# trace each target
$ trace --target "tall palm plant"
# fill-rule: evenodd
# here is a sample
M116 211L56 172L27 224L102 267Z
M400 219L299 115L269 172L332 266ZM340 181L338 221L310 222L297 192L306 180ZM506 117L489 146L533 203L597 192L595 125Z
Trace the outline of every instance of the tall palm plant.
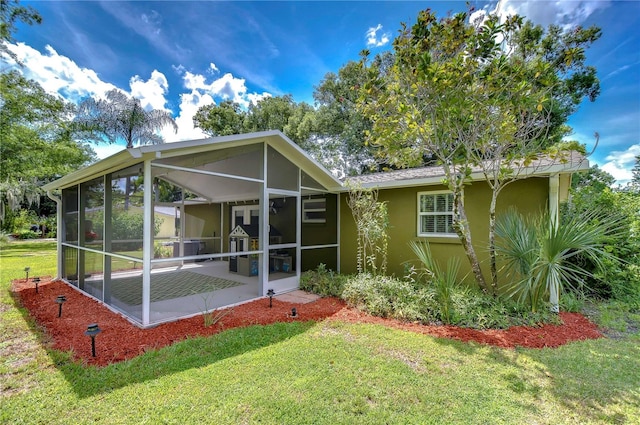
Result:
M616 224L605 220L596 220L596 213L592 212L572 217L564 222L560 222L546 214L536 218L526 218L512 210L499 217L496 224L497 252L504 261L507 276L512 282L508 287L508 295L515 297L522 303L528 303L534 313L540 305L545 295L554 292L559 295L562 289L583 282L586 277L593 277L593 273L581 267L578 263L569 261L572 257L581 256L589 259L600 268L606 258L615 259L603 246L604 237L616 231ZM557 305L552 307L557 310Z
M107 92L104 99L88 98L79 104L76 117L74 121L76 133L80 138L98 143L102 142L115 143L121 140L125 141L127 149L132 148L136 144L140 145L151 144L160 144L164 142L163 138L158 132L170 124L176 133L178 128L170 112L163 110L146 110L142 107L139 99L130 97L118 89L114 89ZM127 176L126 180L125 203L125 209L129 208L129 193L131 185L131 177Z
M75 122L78 133L81 138L99 143L102 142L115 143L121 140L126 141L126 148L131 148L135 145L154 144L160 144L164 141L158 131L169 125L177 132L177 125L170 112L163 110L145 110L141 105L139 99L130 97L118 89L114 89L107 92L104 99L88 98L79 104Z

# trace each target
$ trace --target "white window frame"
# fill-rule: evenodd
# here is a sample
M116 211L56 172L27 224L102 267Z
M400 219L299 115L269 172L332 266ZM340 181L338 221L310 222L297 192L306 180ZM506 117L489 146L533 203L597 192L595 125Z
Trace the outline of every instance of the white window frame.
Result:
M450 238L458 237L454 230L450 233L442 232L423 232L421 228L421 218L424 216L440 216L444 215L453 217L453 211L449 212L424 212L420 210L421 204L421 196L432 196L444 194L452 195L453 192L446 190L441 190L439 191L426 191L417 193L417 233L418 237L445 237Z
M302 223L326 223L326 198L313 198L309 199L302 199ZM312 213L317 213L321 212L325 215L321 218L309 218L307 214L311 212ZM320 202L324 203L324 207L316 208L308 208L307 204L319 203Z

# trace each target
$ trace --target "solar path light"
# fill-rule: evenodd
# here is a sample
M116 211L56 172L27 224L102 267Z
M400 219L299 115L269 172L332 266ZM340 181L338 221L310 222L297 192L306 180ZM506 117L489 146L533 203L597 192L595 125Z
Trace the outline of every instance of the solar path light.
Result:
M275 293L276 292L272 289L270 289L267 292L268 297L269 295L269 307L272 308L272 299Z
M61 317L62 311L62 306L65 301L66 303L66 296L62 295L60 295L56 298L55 302L59 305L59 310L58 317Z
M92 356L96 358L95 349L95 336L101 332L101 329L99 328L97 323L92 324L88 325L86 332L85 330L85 335L87 335L91 337L92 345Z
M33 281L35 284L35 290L37 294L38 292L38 286L41 281L42 280L38 277L34 277L33 280Z

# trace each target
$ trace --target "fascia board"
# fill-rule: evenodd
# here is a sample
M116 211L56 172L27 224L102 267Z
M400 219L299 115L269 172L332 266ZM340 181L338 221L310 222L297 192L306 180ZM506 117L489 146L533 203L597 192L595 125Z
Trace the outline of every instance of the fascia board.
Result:
M266 140L260 138L250 139L241 139L228 141L215 138L208 138L195 141L183 142L176 142L164 145L180 145L178 146L172 146L168 149L145 151L142 155L150 155L155 159L168 158L193 154L197 154L214 150L218 150L231 147L238 147L262 143Z
M279 131L275 131L273 135L268 140L268 144L273 147L307 174L325 187L328 191L338 191L342 189L342 183L334 176L321 164L314 159L285 135Z
M173 151L179 151L179 155L189 154L192 151L197 152L201 150L210 150L211 145L215 145L217 150L229 146L240 146L246 144L256 143L265 138L275 135L282 134L278 131L270 131L266 131L240 134L238 135L220 136L184 141L167 143L156 145L146 145L134 149L140 150L141 154L153 154L160 152L162 156L169 155L174 156Z
M260 142L261 138L282 134L276 131L264 131L232 136L225 136L203 139L143 146L126 149L52 182L42 186L45 191L69 187L90 180L96 176L119 170L149 159L193 153L210 150L212 142L219 149L229 146L238 146Z
M106 174L115 171L140 163L144 159L134 156L131 149L126 149L86 167L71 173L61 178L41 186L46 191L57 189L63 189L92 179L97 176Z
M539 166L523 168L515 177L520 179L530 177L544 177L556 174L570 174L575 172L584 171L589 169L589 162L586 158L576 165L571 165L567 163L559 163L546 166ZM445 176L441 174L436 176L421 178L382 181L362 183L362 188L378 188L383 189L398 188L420 186L429 186L443 184ZM485 180L485 175L481 172L475 172L470 175L471 181L480 181ZM348 192L349 190L344 184L341 189L342 192Z

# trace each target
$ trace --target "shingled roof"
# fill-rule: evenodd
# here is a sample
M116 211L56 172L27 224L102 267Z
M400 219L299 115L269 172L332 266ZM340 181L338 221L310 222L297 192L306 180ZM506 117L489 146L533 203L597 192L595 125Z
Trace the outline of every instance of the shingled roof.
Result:
M430 166L381 172L349 177L345 178L345 184L361 185L365 187L397 187L440 184L445 177L443 166ZM585 156L580 153L573 151L552 158L548 156L532 161L526 165L514 165L515 172L518 178L538 176L546 176L561 173L570 173L589 169L589 163ZM485 178L480 167L472 167L471 180L481 180Z

